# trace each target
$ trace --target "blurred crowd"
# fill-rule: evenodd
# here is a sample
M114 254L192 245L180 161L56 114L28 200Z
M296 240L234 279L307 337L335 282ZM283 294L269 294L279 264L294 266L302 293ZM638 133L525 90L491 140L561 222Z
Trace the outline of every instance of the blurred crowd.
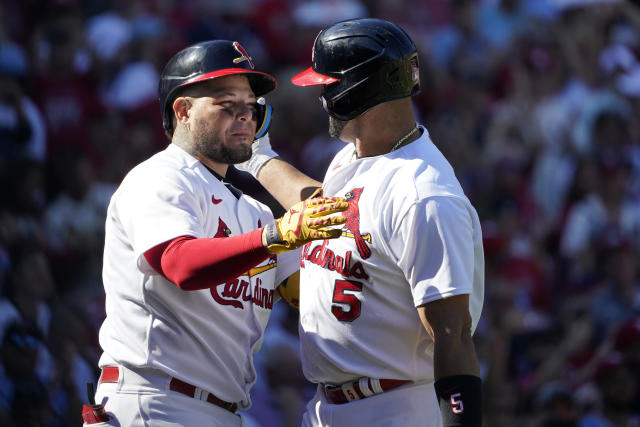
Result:
M369 16L391 20L405 28L420 49L422 92L413 100L436 145L448 157L482 221L486 261L486 295L483 316L475 336L484 382L485 425L491 427L640 426L640 125L640 57L640 2L606 0L293 0L0 0L0 399L0 426L81 426L80 405L87 400L86 383L97 381L98 329L105 315L101 271L105 212L110 196L128 170L168 144L162 129L156 90L161 67L175 52L192 43L215 38L241 41L259 67L277 76L280 86L267 100L276 107L270 134L275 150L305 172L320 180L331 157L344 144L328 137L326 116L312 91L292 87L288 78L310 65L313 38L322 27L342 19ZM248 425L271 427L299 425L301 411L313 388L300 374L297 343L297 313L283 303L277 305L256 363L260 378L253 391L254 406L247 413ZM281 209L250 176L231 170L230 177L237 186L268 204L277 216Z

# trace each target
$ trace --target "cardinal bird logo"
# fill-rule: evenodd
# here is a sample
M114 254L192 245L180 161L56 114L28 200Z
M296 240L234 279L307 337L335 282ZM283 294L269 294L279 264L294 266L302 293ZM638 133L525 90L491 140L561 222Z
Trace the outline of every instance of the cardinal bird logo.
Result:
M254 64L251 57L250 57L245 49L241 44L234 40L233 45L234 49L242 56L233 59L233 63L237 64L244 61L248 61L249 65L250 65L251 69L255 69Z
M224 221L220 218L219 219L218 229L214 237L215 238L224 237L228 237L231 235L231 231Z
M343 213L347 218L342 232L342 236L353 238L355 241L357 249L362 259L370 258L371 250L366 242L371 242L371 237L370 233L362 234L360 232L360 220L358 202L363 190L363 187L351 190L345 194L345 198L348 203L348 209Z

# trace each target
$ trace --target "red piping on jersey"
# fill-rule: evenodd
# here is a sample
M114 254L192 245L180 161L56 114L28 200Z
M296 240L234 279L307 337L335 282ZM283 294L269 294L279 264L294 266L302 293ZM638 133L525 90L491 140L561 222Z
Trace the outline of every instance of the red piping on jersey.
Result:
M146 260L153 269L183 290L196 290L209 288L236 278L266 259L270 254L262 244L262 228L238 236L219 238L197 238L190 236L181 236L160 244L148 250L144 254Z

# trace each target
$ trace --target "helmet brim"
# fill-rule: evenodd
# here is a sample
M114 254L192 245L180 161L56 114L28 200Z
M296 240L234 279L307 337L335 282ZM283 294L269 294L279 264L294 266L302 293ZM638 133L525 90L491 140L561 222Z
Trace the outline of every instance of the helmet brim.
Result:
M277 86L277 82L274 77L266 73L239 68L228 68L226 69L218 70L203 74L197 76L184 82L179 87L190 85L199 82L230 75L247 75L248 77L255 78L256 84L251 85L256 97L262 96L274 90Z
M308 69L298 74L291 79L292 83L298 86L304 86L325 85L340 81L340 79L333 77L321 74L313 70L310 66Z

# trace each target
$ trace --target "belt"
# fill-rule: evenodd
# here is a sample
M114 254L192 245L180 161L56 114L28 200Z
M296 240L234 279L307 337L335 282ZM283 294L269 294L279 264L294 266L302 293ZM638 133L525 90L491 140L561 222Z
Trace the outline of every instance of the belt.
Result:
M200 388L175 378L171 378L169 385L169 389L199 400L203 400L220 407L230 412L235 413L239 404L225 401L206 391ZM116 366L106 366L102 368L102 373L98 383L114 383L118 381L119 375L119 368Z
M343 404L354 400L358 400L366 398L376 394L379 394L411 382L412 381L406 380L361 378L360 380L339 385L324 385L323 388L325 396L330 403L337 404Z

